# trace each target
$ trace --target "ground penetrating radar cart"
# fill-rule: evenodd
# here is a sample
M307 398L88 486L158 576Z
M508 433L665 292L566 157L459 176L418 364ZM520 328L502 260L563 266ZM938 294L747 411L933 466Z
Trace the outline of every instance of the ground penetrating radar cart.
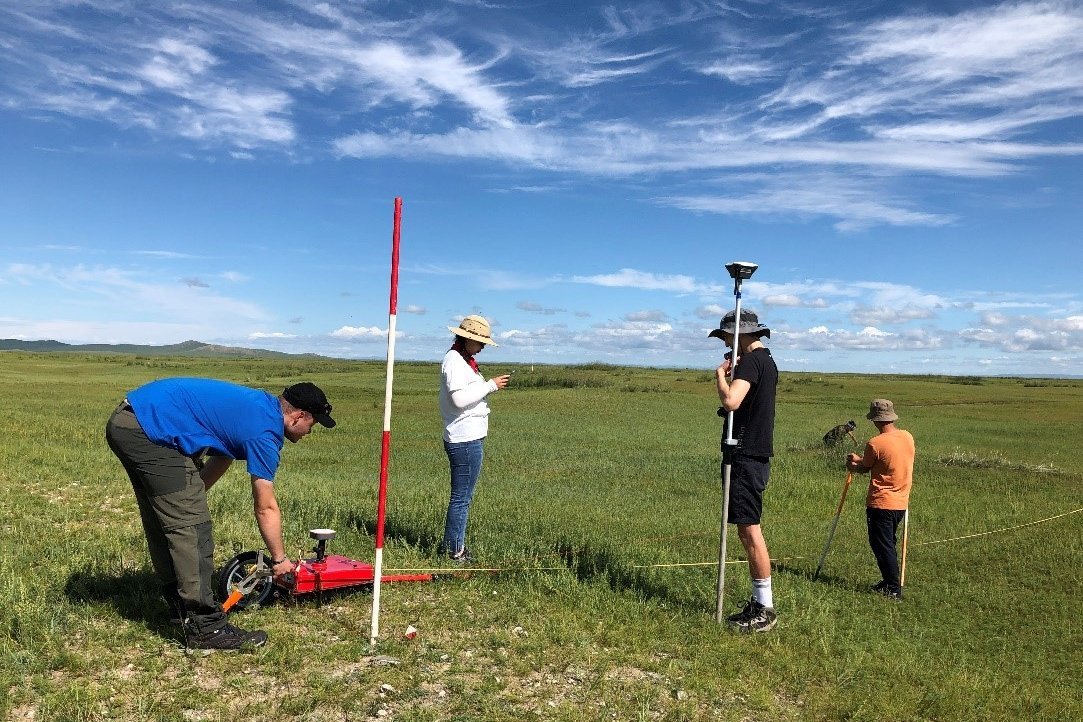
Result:
M374 583L375 573L373 565L340 555L327 555L326 549L327 542L335 537L335 531L330 529L313 529L308 533L317 543L313 550L315 556L299 560L292 571L275 580L267 556L262 550L241 552L229 560L219 572L216 587L217 598L223 599L223 610L228 612L266 603L277 593L291 597L314 594L319 598L323 592L370 586ZM380 582L432 581L432 574L382 575Z

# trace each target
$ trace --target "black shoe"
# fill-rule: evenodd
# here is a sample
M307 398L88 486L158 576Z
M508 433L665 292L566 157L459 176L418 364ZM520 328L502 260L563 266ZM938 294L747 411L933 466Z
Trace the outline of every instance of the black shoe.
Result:
M449 553L448 558L452 561L458 564L465 565L473 563L474 559L470 553L465 547L457 553Z
M254 648L262 646L268 641L268 635L263 630L246 631L227 623L223 627L208 633L202 634L189 632L186 639L188 648L193 649L222 650L238 650L246 648Z
M756 603L753 597L749 600L738 604L741 610L734 614L727 616L726 621L728 625L732 626L744 623L751 619L753 607Z
M872 586L871 589L874 593L879 594L895 601L903 601L903 592L900 586L890 584L883 580L877 584Z
M773 608L766 607L752 598L747 602L741 603L742 611L727 617L727 626L743 633L765 632L777 625L777 616Z

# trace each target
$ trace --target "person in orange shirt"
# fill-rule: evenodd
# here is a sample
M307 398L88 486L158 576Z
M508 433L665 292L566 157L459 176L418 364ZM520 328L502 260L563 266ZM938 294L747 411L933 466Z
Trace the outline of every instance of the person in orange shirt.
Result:
M866 503L866 515L869 541L883 579L871 589L894 600L902 600L903 592L900 582L900 571L896 548L896 531L908 508L915 455L915 443L912 434L895 426L898 417L891 401L886 399L876 399L871 402L867 417L877 428L879 433L866 444L863 455L852 453L847 456L846 463L849 471L859 473L872 472Z

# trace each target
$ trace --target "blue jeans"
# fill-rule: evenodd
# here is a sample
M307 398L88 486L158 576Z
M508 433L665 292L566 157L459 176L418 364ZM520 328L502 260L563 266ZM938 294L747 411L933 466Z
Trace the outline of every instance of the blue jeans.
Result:
M484 438L475 440L454 443L445 441L444 446L449 460L451 488L445 524L445 530L441 549L448 554L456 554L464 549L467 520L475 488L482 466Z

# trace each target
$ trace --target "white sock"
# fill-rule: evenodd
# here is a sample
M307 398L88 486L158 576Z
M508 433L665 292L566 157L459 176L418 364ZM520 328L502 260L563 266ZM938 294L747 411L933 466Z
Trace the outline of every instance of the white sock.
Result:
M754 599L765 607L769 608L773 608L773 598L771 576L764 579L752 579Z

